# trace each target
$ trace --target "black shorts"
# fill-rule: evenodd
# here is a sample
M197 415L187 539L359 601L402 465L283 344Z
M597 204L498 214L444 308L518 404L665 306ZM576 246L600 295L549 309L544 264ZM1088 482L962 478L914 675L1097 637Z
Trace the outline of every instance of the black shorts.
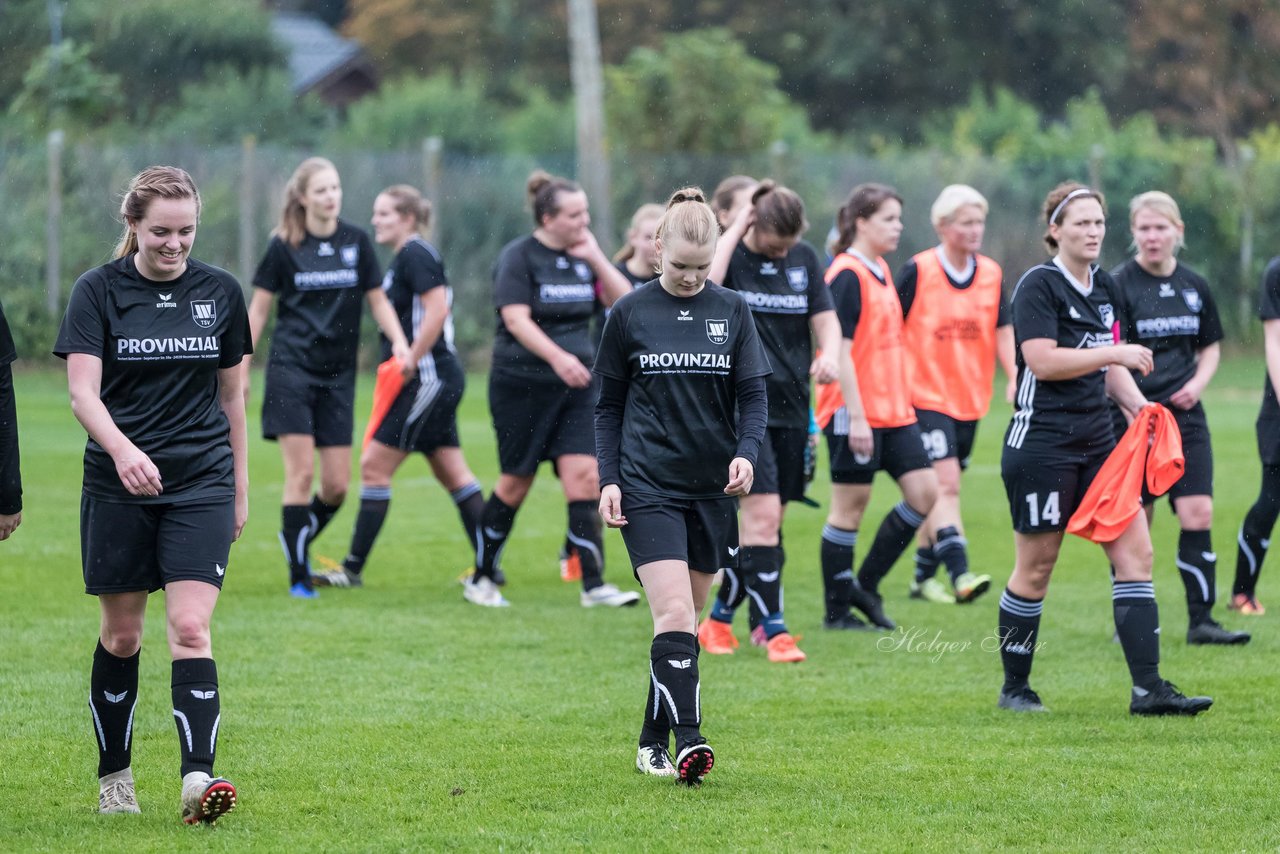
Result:
M491 372L489 380L489 406L496 435L501 473L519 476L533 476L542 460L553 460L567 454L595 455L594 410L598 389L596 382L583 389L570 388L558 380L532 379Z
M782 503L804 499L806 485L804 469L805 451L808 440L808 430L803 428L769 427L759 453L754 471L754 478L751 494L761 494L778 495Z
M930 468L931 462L925 452L919 426L916 422L902 427L872 429L874 447L871 457L856 455L848 448L847 418L842 407L825 428L829 453L831 482L839 484L871 484L876 472L883 469L896 480L908 472ZM834 431L839 423L845 432L839 434Z
M922 435L922 443L932 463L949 458L957 458L962 470L967 469L975 441L978 422L958 420L946 414L930 410L916 409L917 422Z
M91 595L143 591L152 592L174 581L197 580L222 588L234 532L234 502L231 498L177 504L133 504L115 503L82 494L80 527L81 535L82 568L86 592Z
M1198 495L1213 496L1213 455L1208 421L1201 404L1197 403L1191 410L1185 410L1169 407L1180 429L1185 465L1184 475L1169 489L1167 494L1173 503L1180 497ZM1144 483L1144 501L1153 498L1146 492Z
M1014 531L1027 534L1063 531L1110 452L1110 448L1090 454L1063 454L1033 447L1011 448L1006 444L1003 449L1001 471L1009 503Z
M318 380L305 372L287 368L275 367L269 364L266 372L262 417L262 431L265 439L273 440L282 435L309 435L314 437L316 448L351 446L354 426L355 371L334 379Z
M692 500L665 498L647 495L630 495L624 491L622 497L622 513L629 523L620 529L634 570L659 560L682 560L694 571L713 574L725 566L735 566L738 547L737 500L732 497Z
M1265 466L1271 466L1280 465L1280 421L1265 419L1258 419L1256 423L1256 433L1258 450L1261 463Z
M373 439L385 445L407 452L420 452L428 455L442 447L459 447L456 413L465 389L465 376L456 362L447 362L429 376L419 376L407 382L386 413L373 434Z

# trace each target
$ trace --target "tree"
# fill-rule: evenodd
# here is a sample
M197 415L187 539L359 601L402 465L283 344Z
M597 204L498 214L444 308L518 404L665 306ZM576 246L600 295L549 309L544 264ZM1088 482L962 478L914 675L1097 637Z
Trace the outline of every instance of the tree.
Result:
M43 131L59 125L74 128L90 128L107 120L121 101L119 76L100 72L88 58L90 48L65 39L58 47L50 46L40 53L23 77L21 89L10 105L9 114L26 120L33 128Z

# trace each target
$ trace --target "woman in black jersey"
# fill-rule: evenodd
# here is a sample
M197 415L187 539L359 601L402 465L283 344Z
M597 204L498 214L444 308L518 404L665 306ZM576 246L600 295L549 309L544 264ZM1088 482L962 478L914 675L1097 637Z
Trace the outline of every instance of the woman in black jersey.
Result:
M800 238L808 226L803 202L795 192L768 179L757 184L747 205L741 207L720 241L709 278L745 296L773 371L766 383L769 406L767 439L762 447L752 494L741 499L740 544L737 566L729 566L709 616L698 629L703 649L713 654L731 653L738 644L730 629L736 607L749 597L753 616L752 642L765 647L772 662L799 662L806 658L783 622L781 573L784 561L781 526L786 503L805 496L804 458L809 439L809 377L824 385L838 380L837 359L849 355L840 345L841 331L816 251ZM811 342L811 331L821 350L816 357Z
M608 526L621 529L635 572L646 590L654 622L645 715L636 762L639 771L695 785L710 771L715 757L702 736L696 624L714 574L736 542L736 497L749 493L768 415L764 377L771 371L750 312L743 298L706 281L718 234L717 222L698 188L675 192L657 232L662 271L659 278L643 285L617 303L607 324L594 370L602 382L594 421L602 487L598 511ZM671 730L675 730L676 756L673 769L668 749Z
M298 166L287 184L280 221L254 277L249 313L254 344L260 339L274 302L280 302L265 376L262 427L265 438L279 441L284 467L281 541L290 570L290 594L298 598L315 598L309 563L309 545L331 520L345 498L350 477L356 359L363 297L405 372L413 365L404 331L383 290L373 246L365 231L339 218L343 194L337 170L329 160L313 156ZM311 491L317 455L320 463L320 486L313 496ZM245 359L246 389L250 360Z
M181 755L181 817L186 823L211 822L236 805L233 784L212 775L220 717L219 683L211 650L210 619L226 574L231 543L239 537L248 515L247 433L240 363L252 346L241 286L230 274L189 257L200 212L200 198L191 177L180 168L150 167L134 177L120 207L125 229L113 261L84 273L74 286L53 352L66 359L72 411L88 433L81 507L81 545L86 593L98 596L101 611L100 638L93 658L89 700L99 752L100 812L139 812L131 768L131 741L138 690L140 646L149 592L163 588L172 671L172 701Z
M1239 531L1235 580L1230 608L1244 615L1260 616L1266 613L1256 594L1258 580L1277 518L1280 514L1280 404L1277 396L1280 389L1280 256L1270 260L1264 271L1257 313L1263 324L1266 371L1262 404L1256 423L1256 439L1262 467L1261 486L1258 497L1248 512Z
M745 175L732 175L721 180L714 190L709 204L715 214L722 234L728 229L742 210L751 206L752 196L759 182L752 177Z
M17 423L11 364L17 356L14 344L1 304L0 307L0 541L7 540L16 530L22 522L22 491Z
M1068 522L1115 443L1107 398L1115 400L1131 418L1148 403L1129 372L1152 373L1152 351L1141 345L1116 342L1116 327L1122 302L1114 279L1096 266L1106 229L1103 195L1072 181L1052 189L1044 201L1045 243L1054 256L1050 263L1034 266L1022 276L1011 298L1018 372L1014 415L1005 437L1001 467L1015 530L1016 565L1000 601L998 635L1005 676L998 707L1021 712L1047 711L1029 681L1044 599ZM1133 681L1130 712L1143 715L1196 714L1213 704L1209 697L1187 697L1159 675L1159 621L1151 578L1152 548L1146 516L1140 512L1118 538L1102 546L1114 569L1112 602L1116 629Z
M409 185L394 185L384 190L375 198L372 221L375 241L396 251L384 279L383 290L396 311L404 334L412 340L408 364L393 360L390 341L383 340L383 355L399 373L404 385L388 408L370 424L361 461L360 506L348 553L341 567L314 576L319 586L362 587L364 565L386 517L391 497L391 480L399 466L415 450L425 455L435 477L450 493L458 509L467 541L473 545L483 503L482 489L469 468L459 445L456 412L465 388L465 376L453 347L451 308L452 295L439 252L419 234L429 225L431 204Z
M1199 398L1218 368L1223 333L1216 305L1206 280L1176 258L1184 243L1185 228L1176 201L1166 193L1155 191L1135 196L1130 203L1130 225L1137 251L1135 257L1112 271L1123 301L1123 338L1150 348L1155 368L1148 374L1134 373L1135 383L1147 399L1163 404L1174 414L1181 436L1185 465L1184 475L1167 491L1181 528L1176 562L1185 590L1189 617L1188 644L1244 644L1251 638L1247 633L1226 630L1212 618L1211 610L1216 598L1216 561L1211 540L1213 463L1209 426ZM1149 526L1153 518L1155 498L1143 495ZM1112 414L1116 429L1122 432L1126 424L1118 409Z
M501 474L482 513L476 571L463 589L467 600L483 606L506 606L496 578L500 556L518 511L533 483L540 462L553 461L567 500L569 539L578 552L582 575L582 606L634 606L639 596L603 582L603 543L596 508L600 488L590 425L593 402L592 375L587 365L594 355L588 328L598 302L610 307L631 285L603 253L589 229L587 195L573 182L536 170L526 184L536 228L531 235L512 241L502 250L494 269L494 297L497 325L489 383L489 403L497 440Z

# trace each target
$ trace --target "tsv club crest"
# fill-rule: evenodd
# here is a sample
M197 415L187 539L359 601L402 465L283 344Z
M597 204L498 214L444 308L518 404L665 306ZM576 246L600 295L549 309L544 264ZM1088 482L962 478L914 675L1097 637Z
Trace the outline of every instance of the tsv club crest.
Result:
M591 271L589 265L584 262L576 262L574 265L575 274L584 281L590 279L591 275Z
M789 267L786 271L787 280L789 285L795 292L802 293L808 288L808 272L806 267Z
M1187 306L1192 312L1199 313L1202 308L1202 301L1199 292L1192 288L1182 290L1182 296Z
M213 326L216 320L216 304L214 300L193 300L191 303L192 318L195 323L202 328L209 328Z
M707 334L710 341L720 346L728 342L727 319L707 319L706 324Z
M349 267L355 267L359 258L359 246L355 244L351 244L340 247L340 253L342 262Z

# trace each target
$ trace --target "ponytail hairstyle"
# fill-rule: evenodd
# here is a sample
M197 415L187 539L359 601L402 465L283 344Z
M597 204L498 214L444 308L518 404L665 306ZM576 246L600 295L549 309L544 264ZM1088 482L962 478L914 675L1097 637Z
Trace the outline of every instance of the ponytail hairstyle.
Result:
M386 188L378 195L384 195L391 199L393 204L393 209L398 215L412 217L417 228L424 229L429 227L433 208L431 202L423 197L415 187L405 184L397 184Z
M782 238L796 238L806 230L809 224L805 216L805 208L802 199L793 191L771 179L764 179L753 192L751 199L755 214L755 228L773 233Z
M181 168L169 166L151 166L138 173L131 181L122 199L119 215L125 227L114 252L114 258L120 258L136 252L138 248L136 226L145 216L152 202L157 199L185 200L190 199L195 201L197 222L201 211L201 198L191 175Z
M1132 198L1129 206L1131 231L1138 212L1145 210L1149 210L1164 217L1180 230L1174 249L1175 253L1185 247L1185 235L1181 230L1185 228L1178 204L1169 194L1161 191L1150 191L1138 195Z
M536 229L542 227L544 218L554 216L560 211L559 197L561 193L574 193L581 192L581 187L576 183L568 179L552 175L541 169L533 171L527 180L526 190Z
M725 178L717 185L713 193L710 205L719 222L722 216L727 216L733 208L735 198L740 191L755 187L758 183L755 178L745 175L734 175Z
M720 234L719 224L716 215L707 204L703 192L700 187L692 186L677 190L671 196L655 233L655 240L679 239L698 246L714 245Z
M613 257L614 263L624 263L634 257L635 250L631 242L645 221L661 219L665 210L661 205L654 203L649 203L640 206L632 216L624 245Z
M306 192L311 178L317 173L327 169L338 172L332 161L321 157L312 157L303 161L294 171L285 187L283 204L278 224L271 234L296 248L300 245L305 237L305 210L301 201Z
M865 219L875 214L884 203L891 199L895 200L902 204L902 198L892 186L875 183L865 183L856 186L837 214L835 241L829 247L832 255L839 254L852 245L856 237L858 219Z
M1103 194L1075 181L1066 181L1053 188L1045 198L1041 211L1047 225L1042 239L1050 252L1056 253L1058 249L1058 241L1050 235L1049 226L1061 223L1070 204L1080 198L1096 198L1106 215L1106 203Z

